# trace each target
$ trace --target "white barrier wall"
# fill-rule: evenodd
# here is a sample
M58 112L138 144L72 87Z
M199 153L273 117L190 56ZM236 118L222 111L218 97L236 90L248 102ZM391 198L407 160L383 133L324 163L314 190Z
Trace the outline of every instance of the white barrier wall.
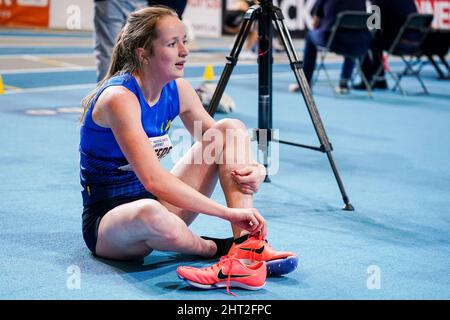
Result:
M49 28L56 29L83 30L93 30L93 0L54 0L50 2L49 24Z
M183 15L183 19L189 23L193 30L196 36L213 37L220 37L222 33L222 0L189 0L187 6Z
M21 27L35 27L76 30L93 30L93 0L0 0L0 26ZM222 30L222 2L226 1L229 8L234 0L190 0L189 0L184 15L197 36L212 37L220 37ZM316 0L273 0L274 5L279 6L283 13L287 27L292 33L304 30L311 25L311 12ZM416 0L419 12L428 13L434 13L433 27L443 29L450 29L450 0Z

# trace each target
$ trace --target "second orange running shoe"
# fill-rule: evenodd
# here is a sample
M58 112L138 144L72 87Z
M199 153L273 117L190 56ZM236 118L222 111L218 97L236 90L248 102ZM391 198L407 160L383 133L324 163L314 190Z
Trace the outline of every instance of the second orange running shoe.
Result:
M295 270L298 264L298 256L292 252L287 252L275 251L266 240L257 236L249 236L248 239L238 244L234 243L230 249L228 255L233 255L237 258L252 261L262 261L266 262L267 270L267 274L277 276L289 273Z
M265 284L267 275L266 264L263 260L256 263L246 264L233 256L228 255L222 257L219 262L211 266L203 268L198 268L187 266L181 266L177 268L177 273L180 279L184 280L191 285L203 289L210 289L222 287L226 287L228 293L232 294L229 289L231 287L237 287L251 290L255 290L263 288Z

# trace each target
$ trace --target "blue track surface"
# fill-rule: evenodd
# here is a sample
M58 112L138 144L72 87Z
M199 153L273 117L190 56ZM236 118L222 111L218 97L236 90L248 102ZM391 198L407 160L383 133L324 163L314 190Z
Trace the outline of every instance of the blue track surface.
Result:
M450 277L450 109L450 83L436 80L430 69L423 73L431 95L415 94L421 88L413 79L405 81L405 87L412 95L404 97L397 93L376 91L372 101L362 91L335 98L325 81L320 80L314 88L314 96L329 138L334 148L333 155L355 211L350 213L340 210L343 202L325 154L283 145L272 147L277 172L272 175L272 182L263 185L254 202L268 221L269 230L268 239L275 249L297 252L299 259L298 269L289 275L269 279L264 289L258 291L232 290L242 299L449 299ZM175 270L180 265L203 266L214 262L172 253L154 252L141 263L123 263L94 258L85 246L81 234L81 199L78 170L79 114L61 113L59 108L79 106L79 102L92 88L75 88L63 90L45 89L46 86L95 83L94 71L4 75L4 83L23 88L42 88L41 92L29 92L0 95L0 134L2 138L0 162L0 192L2 196L0 246L1 299L234 299L223 290L203 291L189 287L177 277ZM287 93L287 85L294 80L286 64L274 68L274 93L273 122L281 138L318 146L317 138L300 94ZM241 119L251 128L257 126L257 66L237 66L235 74L249 76L232 78L226 92L237 101L237 111L229 116ZM191 228L202 235L229 237L230 229L227 222L201 215ZM68 290L68 273L74 265L81 271L81 289ZM200 84L203 67L186 69L186 77L192 77L193 86ZM55 110L55 115L33 116L26 112L38 109ZM212 198L224 204L224 199L218 187ZM332 68L332 78L338 78L338 69ZM173 128L181 128L181 121L175 121ZM163 164L169 168L173 164L167 161Z

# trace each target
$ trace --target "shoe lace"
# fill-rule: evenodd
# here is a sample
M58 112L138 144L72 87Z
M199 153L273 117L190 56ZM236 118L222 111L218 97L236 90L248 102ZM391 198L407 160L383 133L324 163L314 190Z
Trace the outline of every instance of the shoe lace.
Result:
M229 262L229 266L228 271L226 285L227 293L235 297L237 297L238 296L234 293L230 291L231 272L232 268L234 262L240 260L233 254L234 255L227 254L229 255L222 256L217 264L215 264L206 269L208 269L212 270L217 269L224 265L225 263Z
M252 262L256 261L256 247L255 247L250 250L250 259ZM261 242L265 242L264 245L268 247L271 247L268 243L264 236L259 235L254 237L260 241Z

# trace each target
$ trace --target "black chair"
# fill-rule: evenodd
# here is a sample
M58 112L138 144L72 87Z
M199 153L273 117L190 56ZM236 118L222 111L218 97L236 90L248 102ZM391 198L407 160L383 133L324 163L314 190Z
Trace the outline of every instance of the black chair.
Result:
M429 60L421 61L420 72L422 69L428 62L432 64L438 74L438 79L450 79L450 67L445 57L449 51L450 45L450 30L436 29L431 29L428 33L425 39L422 44L422 52L427 58ZM447 74L442 71L438 64L439 63L434 60L434 56L437 56L442 64L446 70Z
M415 68L414 60L418 60L422 54L422 44L426 37L430 29L433 18L433 14L425 14L412 13L408 17L396 37L387 51L388 56L390 55L400 57L405 64L403 71L395 73L388 68L388 72L394 80L395 84L393 90L394 92L398 88L403 95L407 95L400 84L403 77L408 75L412 75L416 77L420 83L425 93L428 94L428 91L420 75L420 68ZM382 63L372 79L371 86L373 86L376 81L385 80L384 76L380 77L384 67Z
M327 54L331 52L346 58L354 59L358 73L366 87L369 97L372 97L371 87L361 68L362 62L369 49L371 39L371 35L367 26L367 22L371 14L363 11L343 11L338 14L336 21L332 29L326 45L325 47L319 46L317 47L320 57L320 62L316 69L316 76L314 82L317 81L320 71L323 70L330 85L335 93L333 84L325 65L325 59ZM345 37L349 39L357 35L363 35L364 41L360 41L357 48L343 45L339 41L340 38Z

